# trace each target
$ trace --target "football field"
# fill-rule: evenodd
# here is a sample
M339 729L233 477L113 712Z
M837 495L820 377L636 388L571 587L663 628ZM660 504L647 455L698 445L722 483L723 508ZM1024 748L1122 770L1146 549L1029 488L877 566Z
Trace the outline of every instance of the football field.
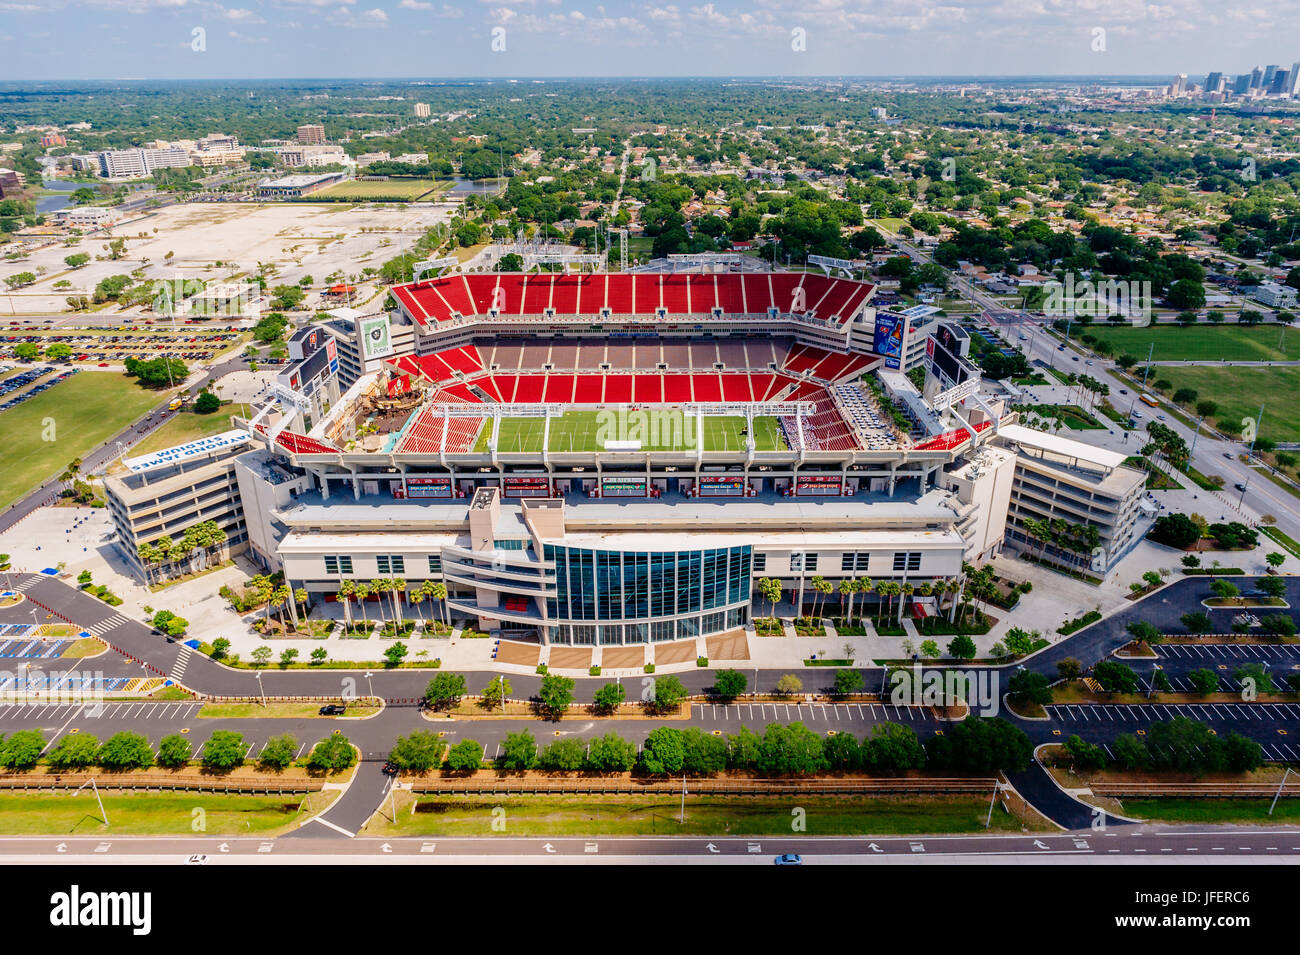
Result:
M608 441L639 441L642 451L694 451L701 441L696 419L670 406L642 412L590 411L570 411L551 419L547 451L553 452L605 450ZM540 417L501 418L497 449L504 453L536 453L541 452L546 420ZM742 451L746 445L746 419L738 416L703 417L703 450ZM757 451L779 450L787 448L776 417L755 417L753 421L753 435ZM478 435L474 452L487 452L492 423L490 418Z

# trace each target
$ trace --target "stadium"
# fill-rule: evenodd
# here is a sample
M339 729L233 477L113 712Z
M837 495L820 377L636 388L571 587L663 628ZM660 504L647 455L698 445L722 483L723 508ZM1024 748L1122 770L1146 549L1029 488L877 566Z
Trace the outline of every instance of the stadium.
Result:
M306 328L290 344L297 362L279 377L275 398L245 424L263 451L235 459L249 548L262 563L329 602L347 578L445 582L449 614L495 635L523 662L546 658L552 644L599 664L605 646L647 663L739 655L757 612L805 613L823 580L868 578L919 584L960 578L964 563L1002 550L1025 457L1079 471L1089 494L1120 470L1114 461L1087 475L1076 443L1016 427L1000 398L981 394L979 374L964 356L962 330L923 312L878 312L871 283L810 272L735 272L695 268L688 272L448 274L394 286L386 312ZM1105 522L1105 543L1122 549L1133 532L1131 489L1123 485ZM908 354L923 358L925 385L919 390L903 372ZM766 577L781 583L781 600L763 602L757 584ZM936 613L934 598L914 598L908 616ZM358 373L339 373L342 352Z

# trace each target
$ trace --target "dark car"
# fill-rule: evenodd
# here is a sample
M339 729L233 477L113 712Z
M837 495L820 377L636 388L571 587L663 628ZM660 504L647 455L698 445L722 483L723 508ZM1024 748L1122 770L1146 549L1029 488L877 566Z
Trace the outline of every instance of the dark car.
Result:
M1241 483L1235 483L1234 487L1237 491L1244 492L1246 489L1245 485Z
M399 771L399 767L390 760L385 763L382 770L384 774L391 776L396 776Z
M342 704L326 704L320 708L319 715L324 716L340 716L346 714L346 706Z

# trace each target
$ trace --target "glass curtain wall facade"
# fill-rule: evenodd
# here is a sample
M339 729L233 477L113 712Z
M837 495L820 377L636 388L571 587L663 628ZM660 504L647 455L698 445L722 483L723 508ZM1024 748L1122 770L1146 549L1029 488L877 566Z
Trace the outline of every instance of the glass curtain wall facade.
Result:
M751 596L752 553L750 545L664 553L603 551L547 544L543 558L555 563L556 596L548 598L548 618L559 627L554 642L581 645L662 642L710 634L745 625Z

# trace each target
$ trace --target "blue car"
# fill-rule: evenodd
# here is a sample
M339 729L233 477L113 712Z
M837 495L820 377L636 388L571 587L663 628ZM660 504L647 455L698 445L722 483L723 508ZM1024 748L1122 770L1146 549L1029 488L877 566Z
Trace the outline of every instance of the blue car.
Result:
M802 859L800 855L796 854L781 854L774 858L774 864L780 866L785 866L789 865L796 866L802 864Z

